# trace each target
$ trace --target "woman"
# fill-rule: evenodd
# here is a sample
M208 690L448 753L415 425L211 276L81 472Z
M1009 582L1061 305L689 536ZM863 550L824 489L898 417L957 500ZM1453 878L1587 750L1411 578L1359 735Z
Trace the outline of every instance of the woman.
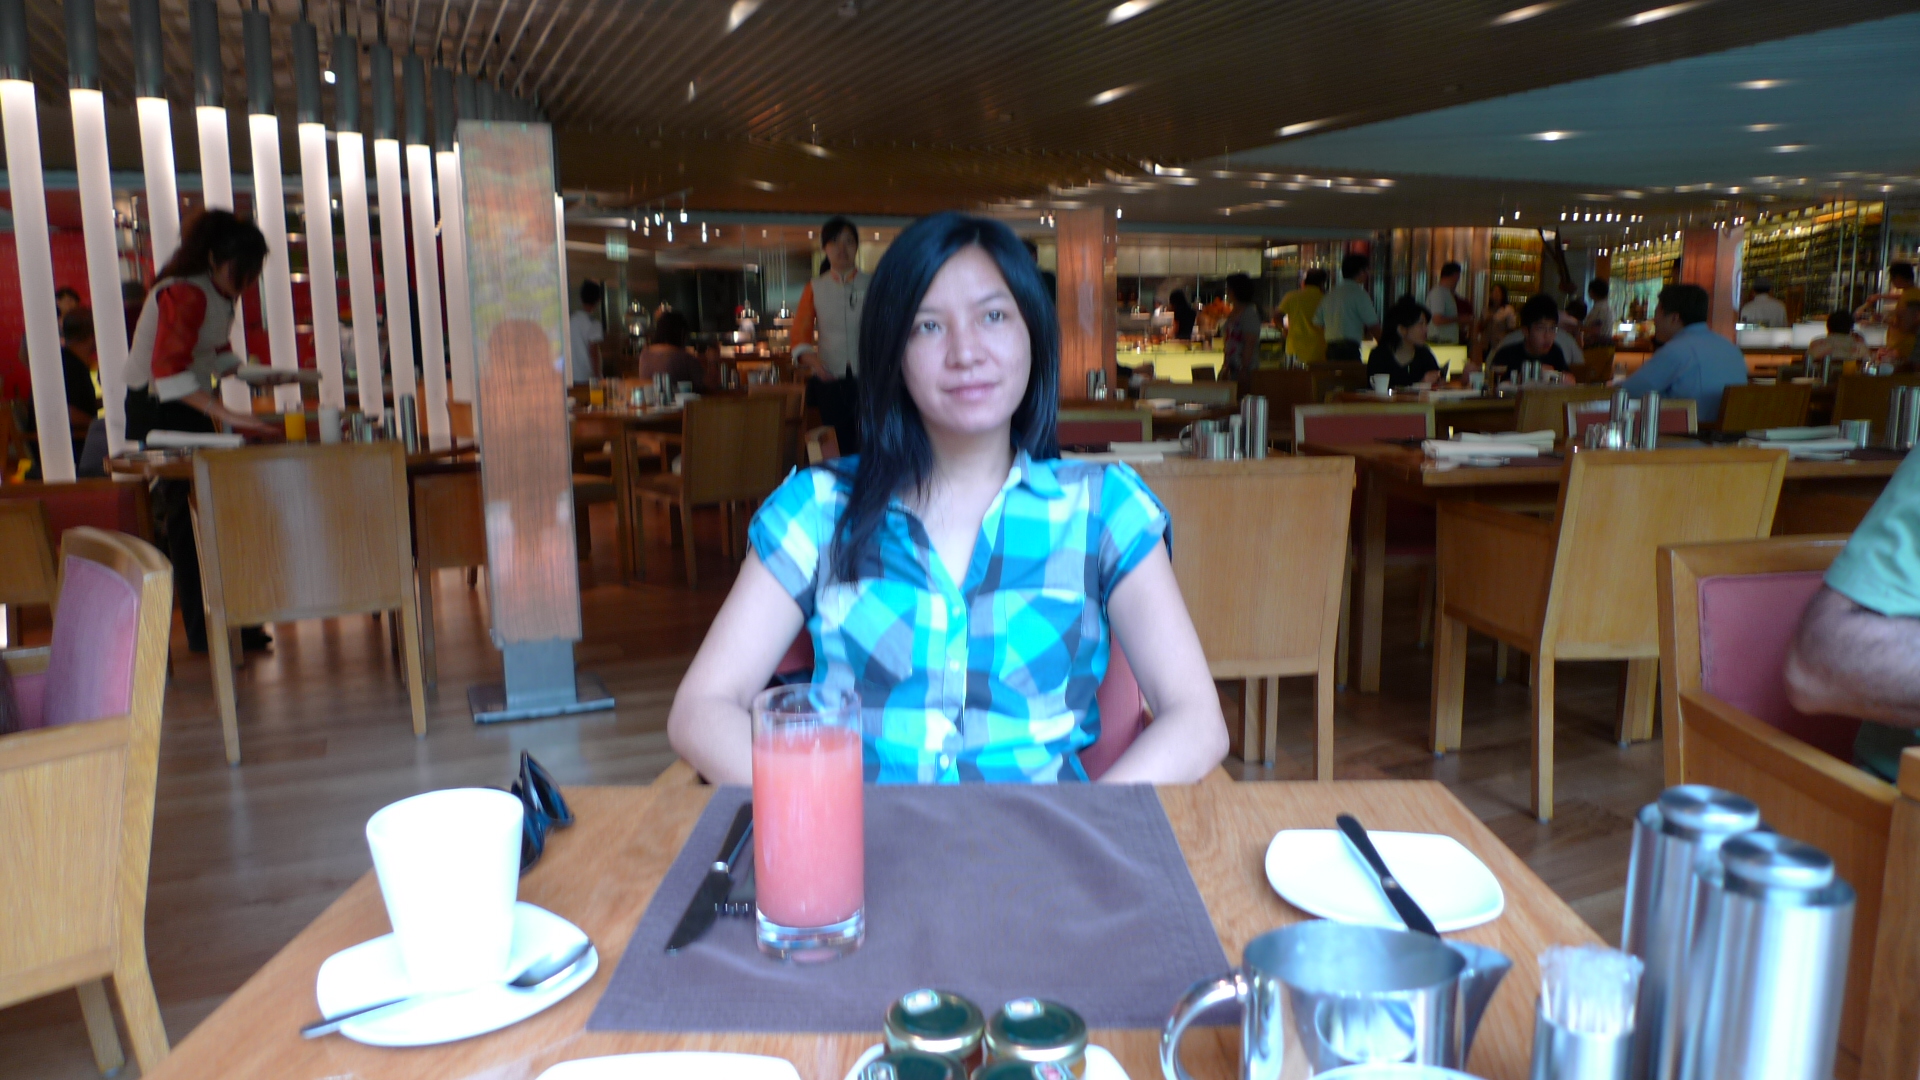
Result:
M1431 320L1429 311L1410 296L1403 296L1389 308L1383 323L1380 340L1370 354L1366 371L1369 378L1379 375L1388 375L1390 388L1435 385L1446 374L1426 342Z
M823 422L834 427L842 452L858 452L860 433L858 425L860 386L859 326L871 278L858 270L859 231L848 218L836 216L825 222L820 232L824 259L820 276L808 283L797 306L790 333L793 360L807 375L806 403L819 410Z
M218 380L242 365L228 344L237 299L258 277L268 250L265 238L255 226L224 210L206 211L186 226L178 249L158 275L145 300L135 330L125 371L125 437L143 441L153 429L211 433L220 424L237 433L258 437L282 434L282 428L227 409L213 392ZM162 479L155 486L155 511L165 530L168 554L173 563L175 590L192 652L207 651L201 583L190 508L191 481ZM270 639L257 627L243 630L244 648L263 648ZM269 385L293 380L293 372L267 375Z
M1226 733L1207 666L1174 579L1166 545L1168 514L1130 467L1059 461L1053 435L1058 406L1056 318L1036 269L1009 228L997 222L948 213L922 219L900 235L877 268L861 329L865 454L793 475L762 507L749 530L753 549L678 691L668 722L672 745L697 771L715 783L747 783L752 776L749 707L803 626L813 638L817 681L857 690L864 705L867 776L883 782L1074 781L1086 779L1077 754L1099 735L1095 691L1108 666L1108 624L1129 658L1155 719L1102 779L1129 782L1191 782L1209 773L1226 752Z
M1183 290L1175 289L1169 298L1168 306L1173 317L1173 340L1186 341L1191 340L1196 314L1195 309Z
M661 373L669 375L676 387L682 382L692 383L695 392L705 392L706 381L702 361L687 349L690 333L689 321L680 313L668 308L657 317L648 339L649 343L637 357L637 376L646 381Z
M1479 324L1480 353L1484 357L1518 326L1518 315L1511 303L1505 286L1496 282L1489 285L1486 307Z
M1257 303L1255 285L1249 275L1237 272L1227 277L1226 284L1232 305L1229 315L1223 322L1223 379L1246 382L1258 366L1260 359L1260 337L1263 324Z

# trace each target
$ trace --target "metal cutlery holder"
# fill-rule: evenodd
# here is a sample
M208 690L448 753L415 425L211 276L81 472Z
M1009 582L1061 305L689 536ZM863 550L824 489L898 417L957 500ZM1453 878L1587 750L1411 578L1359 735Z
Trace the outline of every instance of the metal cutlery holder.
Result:
M1243 439L1243 456L1252 459L1265 458L1268 453L1268 403L1265 397L1256 395L1244 399L1241 404L1241 411Z
M1640 400L1640 421L1634 446L1638 449L1653 450L1659 447L1662 398L1658 392L1649 392Z
M1890 399L1889 416L1885 435L1887 448L1901 451L1910 450L1920 443L1920 386L1895 386Z
M1228 434L1229 454L1229 459L1239 459L1245 457L1245 417L1237 414L1227 418L1226 425L1226 430Z
M401 395L398 400L399 414L399 428L398 435L407 453L415 453L419 452L418 417L414 396L410 395Z

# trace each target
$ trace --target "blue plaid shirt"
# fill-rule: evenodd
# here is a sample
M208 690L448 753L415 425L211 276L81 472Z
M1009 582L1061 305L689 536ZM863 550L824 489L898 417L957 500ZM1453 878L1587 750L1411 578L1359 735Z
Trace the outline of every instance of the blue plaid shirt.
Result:
M1106 604L1115 585L1171 533L1167 511L1131 467L1056 460L1034 461L1022 451L985 516L964 582L954 583L918 518L897 498L891 501L877 535L877 559L865 559L859 579L846 583L831 576L831 538L850 493L854 459L793 474L758 510L749 533L758 557L804 611L816 654L815 682L856 689L863 704L866 777L884 783L1085 781L1078 754L1099 736L1096 692L1108 666L1109 644Z

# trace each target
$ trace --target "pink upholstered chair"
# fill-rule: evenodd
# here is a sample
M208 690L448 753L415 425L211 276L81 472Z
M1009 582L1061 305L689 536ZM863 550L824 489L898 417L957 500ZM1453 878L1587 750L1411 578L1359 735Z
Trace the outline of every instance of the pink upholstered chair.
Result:
M68 482L8 484L0 487L0 499L33 499L45 506L49 529L57 543L67 529L80 526L125 533L151 541L152 533L148 488L146 480L92 479Z
M107 1072L125 1063L102 980L111 977L143 1074L156 1068L169 1049L145 961L144 918L172 590L171 566L152 546L132 536L81 526L65 532L61 587L50 647L5 653L24 730L0 738L0 806L24 809L0 852L0 1008L69 987L77 989L98 1065Z

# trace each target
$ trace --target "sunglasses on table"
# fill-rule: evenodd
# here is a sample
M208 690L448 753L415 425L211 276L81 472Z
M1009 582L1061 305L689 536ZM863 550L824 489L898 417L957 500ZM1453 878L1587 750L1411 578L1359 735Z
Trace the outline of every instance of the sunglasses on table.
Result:
M522 751L518 777L509 792L521 800L524 810L520 873L524 875L538 862L544 852L549 831L569 827L575 819L552 776L527 752Z

